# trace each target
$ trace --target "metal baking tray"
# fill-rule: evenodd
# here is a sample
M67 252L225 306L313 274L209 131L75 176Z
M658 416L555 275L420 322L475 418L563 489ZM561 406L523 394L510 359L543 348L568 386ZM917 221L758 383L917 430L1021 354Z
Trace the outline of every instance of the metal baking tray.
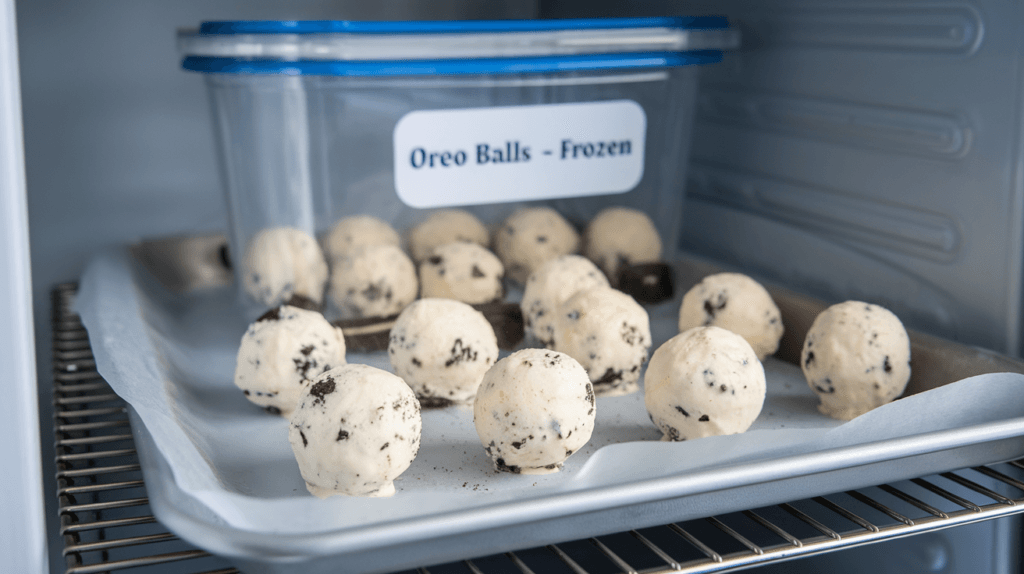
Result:
M102 254L83 277L80 308L93 341L100 373L118 390L118 379L143 376L167 395L197 394L198 410L174 415L210 467L216 483L197 486L184 479L190 470L172 464L156 435L164 430L143 415L149 398L130 400L132 426L154 514L172 531L201 548L229 557L246 572L290 571L298 565L310 572L382 572L701 517L1024 456L1024 399L1013 399L1023 382L1024 364L998 354L912 333L913 377L905 399L844 425L816 413L815 401L794 364L804 332L824 304L785 290L772 289L788 331L777 359L768 359L769 399L752 432L683 443L660 443L636 396L598 402L598 431L588 447L570 459L563 473L546 477L495 475L482 449L465 429L472 413L450 409L426 413L425 421L443 435L432 452L427 439L414 467L399 481L399 495L384 501L333 497L321 505L304 493L295 462L278 459L288 446L261 455L252 445L275 440L272 433L242 433L224 443L236 445L239 457L205 443L192 424L230 431L232 416L283 427L230 392L231 383L210 375L200 386L181 380L197 374L181 367L181 360L218 361L218 355L203 346L212 339L174 340L175 326L161 323L207 311L233 297L228 287L213 287L177 294L169 290L124 251ZM696 260L676 261L677 300L650 308L656 345L672 336L679 295L715 266ZM210 501L226 491L239 513L276 517L280 522L245 526ZM155 357L133 355L113 364L126 340L141 338L161 349ZM97 298L112 298L121 304L103 315L89 314ZM252 463L239 469L223 467L224 458ZM1019 373L981 377L948 385L979 373ZM226 327L205 336L221 338L232 331ZM348 357L351 362L373 362L380 357ZM212 368L213 374L228 372L233 364ZM978 396L992 391L999 400Z

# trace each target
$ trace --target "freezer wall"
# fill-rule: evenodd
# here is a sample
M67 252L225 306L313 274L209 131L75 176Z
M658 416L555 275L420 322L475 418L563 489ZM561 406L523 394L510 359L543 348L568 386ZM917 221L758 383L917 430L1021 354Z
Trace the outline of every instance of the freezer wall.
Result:
M51 570L63 571L62 543L57 535L56 491L52 421L50 291L57 282L76 281L90 257L101 249L149 237L212 231L227 232L227 218L217 166L207 95L201 77L182 70L175 42L175 28L197 26L202 20L235 19L413 19L528 18L537 16L535 0L448 0L430 3L405 0L384 3L349 0L211 0L68 2L37 0L15 2L22 97L34 315L38 373L43 475Z
M1021 162L1021 6L1008 0L970 3L730 1L697 3L658 0L641 3L570 0L544 0L539 7L545 16L696 13L726 13L744 29L745 49L708 72L698 109L684 238L687 247L831 299L858 297L889 303L915 327L1020 355L1022 179ZM89 256L100 248L148 236L225 228L226 224L203 82L180 69L172 31L209 18L378 18L531 17L539 9L533 0L360 3L304 0L134 2L127 0L75 3L40 0L16 2L23 100L36 331L48 520L56 518L51 447L49 292L54 283L76 279ZM51 545L51 567L63 565L59 545Z
M854 298L886 304L914 328L1016 355L1021 355L1022 174L1021 169L1021 37L1024 21L1021 4L999 0L971 2L832 2L762 1L621 3L560 0L541 3L544 17L724 13L744 31L743 49L704 73L697 108L683 232L684 247L833 301Z

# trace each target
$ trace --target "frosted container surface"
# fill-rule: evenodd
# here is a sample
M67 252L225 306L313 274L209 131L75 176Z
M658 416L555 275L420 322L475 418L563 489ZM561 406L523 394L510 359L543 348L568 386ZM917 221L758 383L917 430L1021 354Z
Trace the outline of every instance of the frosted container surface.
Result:
M255 234L266 227L291 226L321 237L339 217L358 214L376 215L403 232L425 217L425 209L460 205L493 226L525 201L553 206L580 228L601 209L615 204L633 207L651 214L667 245L677 245L692 119L699 68L718 61L739 39L722 17L611 20L405 23L279 22L206 23L198 30L178 33L184 68L203 73L208 87L230 217L232 253L240 254Z

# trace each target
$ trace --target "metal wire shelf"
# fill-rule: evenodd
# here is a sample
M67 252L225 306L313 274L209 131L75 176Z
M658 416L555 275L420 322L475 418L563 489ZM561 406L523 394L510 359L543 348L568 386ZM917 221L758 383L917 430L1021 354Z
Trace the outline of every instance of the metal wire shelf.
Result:
M418 574L491 573L643 574L724 572L1016 514L1024 511L1024 460L948 472L937 475L686 522L563 543L419 569ZM164 530L150 513L124 403L99 376L86 331L72 309L76 285L63 283L53 290L53 322L54 420L60 526L68 574L85 574L133 569L151 573L156 566L180 563L181 571L227 574L240 572L225 560L193 547Z
M155 567L180 561L182 571L190 570L209 574L229 574L239 572L223 559L194 548L163 529L149 511L141 470L135 451L124 403L99 376L85 329L72 309L75 288L74 284L63 284L54 289L52 302L55 454L57 471L59 526L64 545L63 552L67 574L86 574Z

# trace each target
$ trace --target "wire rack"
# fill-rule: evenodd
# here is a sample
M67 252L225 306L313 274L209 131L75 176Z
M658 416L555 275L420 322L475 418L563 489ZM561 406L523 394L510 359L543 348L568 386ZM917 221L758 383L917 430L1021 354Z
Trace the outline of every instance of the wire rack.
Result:
M687 573L723 572L1011 515L1024 511L1024 461L1017 461L959 470L916 479L690 521L422 568L419 574L527 574L542 573L593 574L682 572ZM137 572L175 571L226 574L240 572L226 560L190 546L162 528L150 511L123 401L99 376L85 329L72 308L76 285L63 283L53 290L53 317L54 419L60 525L67 574L85 574L133 569Z

